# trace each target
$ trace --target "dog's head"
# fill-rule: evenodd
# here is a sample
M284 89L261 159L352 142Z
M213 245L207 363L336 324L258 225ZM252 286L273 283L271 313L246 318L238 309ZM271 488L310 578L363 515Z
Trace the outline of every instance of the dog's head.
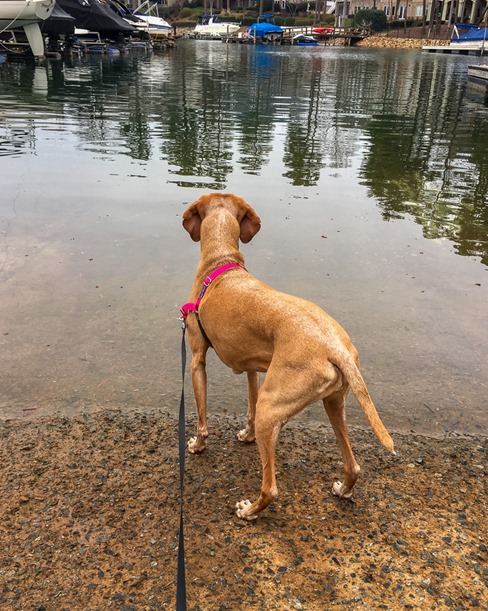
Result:
M193 241L200 241L200 236L201 224L203 220L218 208L223 207L234 215L240 226L240 240L244 243L249 242L260 229L261 223L260 219L251 206L244 201L241 197L231 194L212 193L201 197L187 208L183 215L183 226L189 233Z

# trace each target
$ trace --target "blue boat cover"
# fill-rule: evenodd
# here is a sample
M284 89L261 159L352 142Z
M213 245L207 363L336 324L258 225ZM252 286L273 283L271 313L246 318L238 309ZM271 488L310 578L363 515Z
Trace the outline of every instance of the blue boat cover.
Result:
M451 42L483 41L484 39L488 44L488 28L481 28L475 25L471 24L455 24L457 28L462 29L467 29L467 31L451 39Z
M271 23L263 22L261 23L256 23L250 26L248 33L253 36L262 37L270 33L283 33L283 29L281 27Z

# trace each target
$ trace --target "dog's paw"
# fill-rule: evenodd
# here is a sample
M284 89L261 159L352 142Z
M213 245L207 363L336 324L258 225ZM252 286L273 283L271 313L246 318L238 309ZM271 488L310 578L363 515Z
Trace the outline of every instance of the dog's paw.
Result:
M252 504L249 500L243 500L236 503L235 507L237 515L240 518L250 521L257 519L257 515L249 515L249 511Z
M338 481L333 484L332 490L332 494L341 498L350 499L352 499L353 491L348 489L342 482Z
M199 440L198 437L193 437L189 439L187 446L190 453L193 454L201 453L205 449L206 445L205 441Z
M237 433L237 438L240 442L247 443L251 443L255 441L255 435L253 431L252 431L247 427L243 429Z

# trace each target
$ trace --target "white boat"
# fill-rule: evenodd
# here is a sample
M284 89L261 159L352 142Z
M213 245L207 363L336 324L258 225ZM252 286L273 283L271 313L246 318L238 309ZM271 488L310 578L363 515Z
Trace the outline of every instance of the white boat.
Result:
M144 31L147 31L150 36L165 35L169 35L173 29L170 24L158 15L157 10L157 4L155 3L151 4L149 0L146 0L133 11L133 15L145 23Z
M23 28L34 56L41 57L44 55L44 41L38 24L49 17L55 5L55 0L0 0L0 31L13 30Z
M194 35L197 37L218 38L216 37L228 36L237 32L240 28L240 23L224 22L218 17L211 15L201 15L199 18L194 30Z

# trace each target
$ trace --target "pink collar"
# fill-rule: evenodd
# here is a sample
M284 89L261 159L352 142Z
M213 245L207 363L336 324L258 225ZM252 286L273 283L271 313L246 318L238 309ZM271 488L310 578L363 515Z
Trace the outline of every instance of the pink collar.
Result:
M246 269L239 264L234 263L230 263L221 266L216 269L210 274L205 278L202 290L196 302L194 303L187 303L182 306L180 310L182 316L182 320L185 322L190 311L198 312L198 308L203 297L207 289L212 282L219 276L223 273L233 268L237 268Z

